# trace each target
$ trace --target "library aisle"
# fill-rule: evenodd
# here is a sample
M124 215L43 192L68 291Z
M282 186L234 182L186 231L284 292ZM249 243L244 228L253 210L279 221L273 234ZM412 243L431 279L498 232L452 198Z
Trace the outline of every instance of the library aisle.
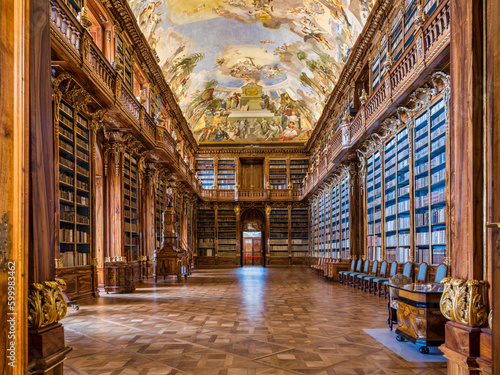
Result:
M281 268L243 267L239 269L198 270L185 283L163 282L156 285L146 282L132 294L106 295L93 302L82 302L79 312L69 311L65 319L65 334L68 345L73 348L64 364L66 374L199 374L424 374L429 375L446 374L446 362L408 362L362 331L369 328L386 328L387 301L336 283L327 283L305 267Z

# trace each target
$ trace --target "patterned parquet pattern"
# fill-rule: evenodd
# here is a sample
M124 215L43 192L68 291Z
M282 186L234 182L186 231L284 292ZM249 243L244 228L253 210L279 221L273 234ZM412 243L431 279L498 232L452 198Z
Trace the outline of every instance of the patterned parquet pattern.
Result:
M417 363L407 362L364 332L364 328L384 328L387 315L387 300L335 283L326 282L306 268L281 269L275 268L246 267L241 269L219 270L198 270L184 283L177 284L173 279L154 283L143 283L133 294L105 295L94 301L82 304L79 311L69 310L64 322L67 344L73 349L65 363L65 374L120 375L213 374L225 375L248 374L369 374L446 374L446 363Z

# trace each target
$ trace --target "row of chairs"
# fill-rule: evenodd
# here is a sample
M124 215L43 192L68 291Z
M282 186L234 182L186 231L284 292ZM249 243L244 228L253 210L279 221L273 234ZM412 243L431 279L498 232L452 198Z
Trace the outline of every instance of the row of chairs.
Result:
M371 263L369 260L361 261L352 260L351 265L351 269L348 271L339 272L340 278L340 282L346 285L350 285L371 293L377 294L379 296L384 295L387 299L389 279L397 274L399 264L396 262L389 263L386 261L381 262L379 268L379 262L376 260ZM426 283L428 280L428 273L429 267L427 263L422 263L417 266L415 282L420 283ZM440 264L436 269L436 273L433 282L440 282L446 275L448 271L448 267L444 264ZM408 278L412 278L413 263L408 262L403 265L402 274Z

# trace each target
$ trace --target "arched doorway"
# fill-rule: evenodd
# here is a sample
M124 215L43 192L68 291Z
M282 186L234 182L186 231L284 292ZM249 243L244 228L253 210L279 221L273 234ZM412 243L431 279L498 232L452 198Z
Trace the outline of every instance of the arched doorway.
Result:
M263 212L256 208L252 208L243 212L242 217L241 242L242 246L241 257L241 266L265 266L265 255L264 246L265 242L264 235L265 231L264 230L265 221Z

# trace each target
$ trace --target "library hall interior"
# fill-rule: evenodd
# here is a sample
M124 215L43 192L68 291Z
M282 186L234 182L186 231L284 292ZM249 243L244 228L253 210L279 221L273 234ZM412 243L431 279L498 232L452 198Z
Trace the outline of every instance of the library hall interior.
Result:
M0 0L0 375L500 375L500 38L500 0Z

